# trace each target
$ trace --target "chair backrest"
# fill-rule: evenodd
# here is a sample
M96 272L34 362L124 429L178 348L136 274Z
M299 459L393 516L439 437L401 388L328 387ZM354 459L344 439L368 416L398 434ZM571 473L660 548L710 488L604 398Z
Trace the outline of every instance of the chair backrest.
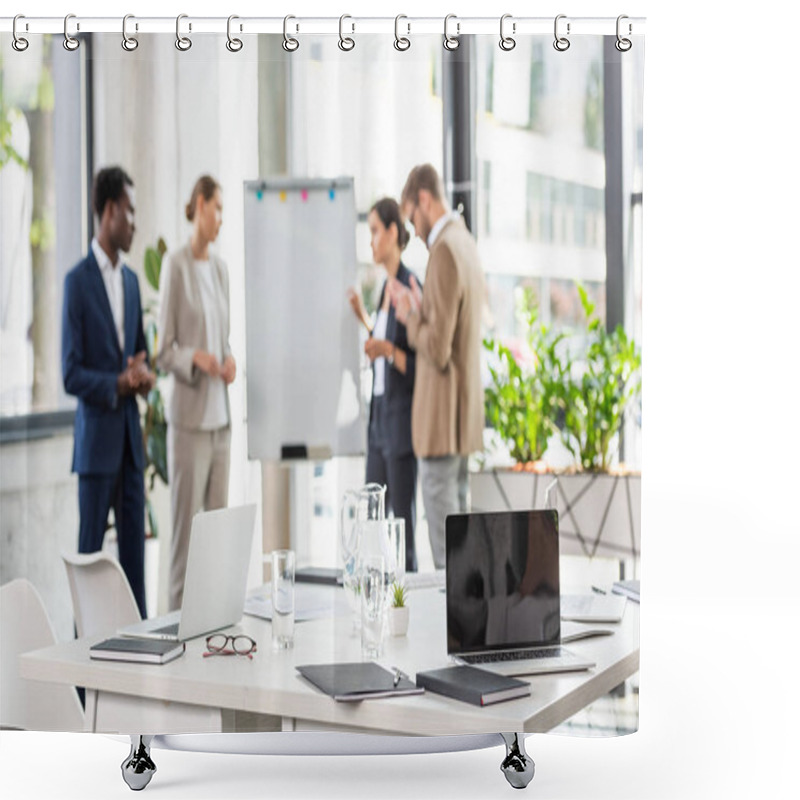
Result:
M53 645L56 639L52 625L40 596L32 584L25 579L16 579L0 587L0 726L26 730L61 731L82 731L84 727L84 715L76 690L70 686L23 679L19 673L19 656L24 653Z
M68 577L78 637L114 634L120 627L140 621L141 617L134 597L126 577L118 561L102 551L89 554L62 553Z

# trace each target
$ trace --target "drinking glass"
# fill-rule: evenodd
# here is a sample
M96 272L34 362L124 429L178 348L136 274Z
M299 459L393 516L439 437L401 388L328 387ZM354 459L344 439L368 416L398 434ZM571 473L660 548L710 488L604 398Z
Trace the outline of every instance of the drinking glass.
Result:
M343 585L348 603L353 614L354 627L358 628L360 623L359 588L359 557L361 530L360 522L384 519L386 486L370 482L357 491L348 490L343 496L341 512L341 523L339 539L343 579Z
M361 563L361 635L362 657L365 661L380 657L382 647L387 604L387 597L384 558L372 555L364 558Z
M362 559L372 556L378 556L384 558L385 578L389 591L393 582L401 583L405 575L405 520L401 518L395 519L371 520L359 523L359 552Z
M272 610L272 644L274 649L291 649L294 644L295 603L294 591L295 577L295 553L291 550L277 550L272 552L272 571L271 588Z

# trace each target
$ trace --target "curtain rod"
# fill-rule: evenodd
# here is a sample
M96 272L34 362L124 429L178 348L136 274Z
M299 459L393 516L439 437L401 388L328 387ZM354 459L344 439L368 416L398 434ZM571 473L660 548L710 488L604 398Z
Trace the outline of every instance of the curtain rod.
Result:
M137 17L129 14L126 24L127 35L146 33L175 33L179 24L182 37L197 34L227 34L231 32L235 34L276 34L311 35L394 34L398 32L403 36L434 34L454 36L473 34L499 34L501 30L501 17L461 17L449 15L446 22L444 17L360 17L345 15L341 18L295 16L285 17L204 17L181 15L179 19L171 17ZM645 17L602 18L558 16L558 21L553 17L517 17L503 15L503 35L553 34L557 26L560 35L620 35L627 36L645 34ZM16 31L19 36L27 34L65 34L65 26L70 37L81 33L123 33L123 17L86 17L75 15L64 17L21 16L17 18ZM0 32L11 33L14 29L14 17L0 17Z

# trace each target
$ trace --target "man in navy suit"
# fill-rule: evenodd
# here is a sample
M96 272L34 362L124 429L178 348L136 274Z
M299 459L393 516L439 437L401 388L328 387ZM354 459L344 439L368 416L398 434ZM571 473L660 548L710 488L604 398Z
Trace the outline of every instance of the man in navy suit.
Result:
M62 337L62 367L65 390L78 398L74 431L73 471L79 475L79 553L92 553L102 548L109 508L113 506L120 561L143 618L147 618L144 585L144 452L136 394L146 395L156 382L148 365L138 281L134 272L122 264L120 252L128 253L133 238L135 202L132 180L120 167L103 168L94 179L93 206L100 224L88 254L65 277Z

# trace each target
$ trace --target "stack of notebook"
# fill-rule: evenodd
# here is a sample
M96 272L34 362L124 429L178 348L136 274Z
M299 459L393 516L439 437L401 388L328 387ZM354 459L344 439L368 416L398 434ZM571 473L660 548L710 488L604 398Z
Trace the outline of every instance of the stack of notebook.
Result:
M185 643L172 641L152 639L139 639L128 637L106 639L90 648L90 659L124 661L144 663L164 664L182 655L185 650Z
M528 695L532 692L530 684L524 681L490 672L468 665L459 665L417 673L416 678L417 685L433 692L476 705L483 706Z

